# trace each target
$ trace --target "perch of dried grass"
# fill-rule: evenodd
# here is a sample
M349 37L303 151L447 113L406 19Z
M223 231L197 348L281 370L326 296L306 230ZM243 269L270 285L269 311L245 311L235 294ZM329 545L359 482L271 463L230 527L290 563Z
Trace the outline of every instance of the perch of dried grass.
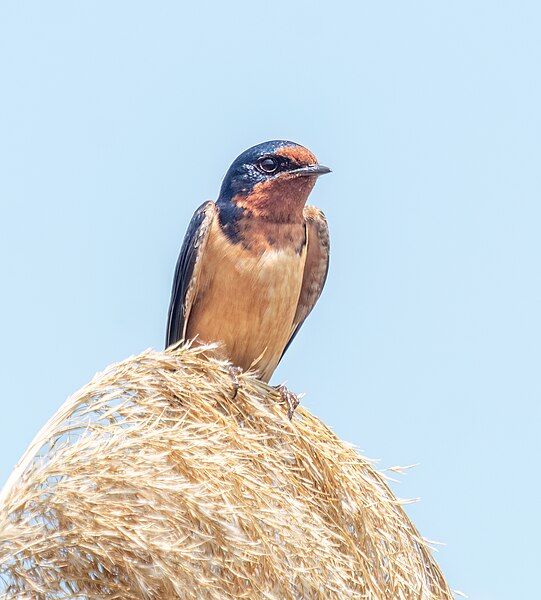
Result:
M381 474L367 461L301 406L290 423L275 391L248 374L240 375L241 387L233 401L231 377L224 363L204 357L200 348L182 348L172 352L148 351L111 366L65 402L32 443L0 495L0 584L5 598L40 598L137 599L178 598L203 599L242 598L294 599L305 598L449 598L453 597L429 548L406 515Z

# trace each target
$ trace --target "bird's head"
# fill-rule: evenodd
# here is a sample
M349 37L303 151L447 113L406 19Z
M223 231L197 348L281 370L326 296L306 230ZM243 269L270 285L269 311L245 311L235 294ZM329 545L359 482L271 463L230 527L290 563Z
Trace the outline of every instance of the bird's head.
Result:
M302 219L302 210L318 176L331 172L329 168L319 164L315 156L308 149L291 141L277 140L262 143L246 150L231 165L224 178L217 204L222 206L232 203L259 216L270 219L287 220Z

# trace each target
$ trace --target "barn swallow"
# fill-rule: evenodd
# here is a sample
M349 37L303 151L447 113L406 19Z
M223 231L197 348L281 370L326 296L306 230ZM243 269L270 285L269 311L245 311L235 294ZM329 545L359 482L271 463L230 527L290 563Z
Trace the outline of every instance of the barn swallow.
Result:
M190 223L182 245L174 276L166 336L166 348L178 341L197 339L197 343L221 342L222 354L242 371L255 366L261 380L268 382L282 357L321 294L327 275L329 260L329 235L326 218L320 209L305 204L318 176L331 172L329 168L319 164L315 156L305 147L289 141L279 140L262 143L246 150L233 163L225 175L217 202L207 201L198 208ZM289 405L289 418L299 401L284 387L279 386L282 397Z

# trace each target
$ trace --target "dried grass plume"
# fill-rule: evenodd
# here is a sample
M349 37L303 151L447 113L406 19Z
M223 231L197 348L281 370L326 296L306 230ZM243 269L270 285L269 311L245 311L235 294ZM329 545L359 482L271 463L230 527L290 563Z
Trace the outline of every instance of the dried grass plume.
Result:
M214 599L231 598L283 599L354 598L449 598L453 597L431 552L380 475L371 464L301 406L290 423L284 406L278 404L278 393L249 375L240 375L241 386L234 401L232 380L224 364L204 356L198 348L181 348L173 352L148 351L109 367L66 402L37 436L0 494L0 586L5 598L155 599L160 598Z

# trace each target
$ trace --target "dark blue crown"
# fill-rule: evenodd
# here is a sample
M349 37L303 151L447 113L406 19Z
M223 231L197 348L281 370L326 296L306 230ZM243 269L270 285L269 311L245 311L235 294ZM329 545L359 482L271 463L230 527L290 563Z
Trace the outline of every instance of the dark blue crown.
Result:
M225 203L231 200L232 197L238 194L248 195L255 185L268 179L268 175L260 171L256 166L257 162L263 157L273 155L279 149L285 147L298 147L300 144L285 140L273 140L256 145L246 150L236 158L228 170L223 180L218 201L219 204Z

